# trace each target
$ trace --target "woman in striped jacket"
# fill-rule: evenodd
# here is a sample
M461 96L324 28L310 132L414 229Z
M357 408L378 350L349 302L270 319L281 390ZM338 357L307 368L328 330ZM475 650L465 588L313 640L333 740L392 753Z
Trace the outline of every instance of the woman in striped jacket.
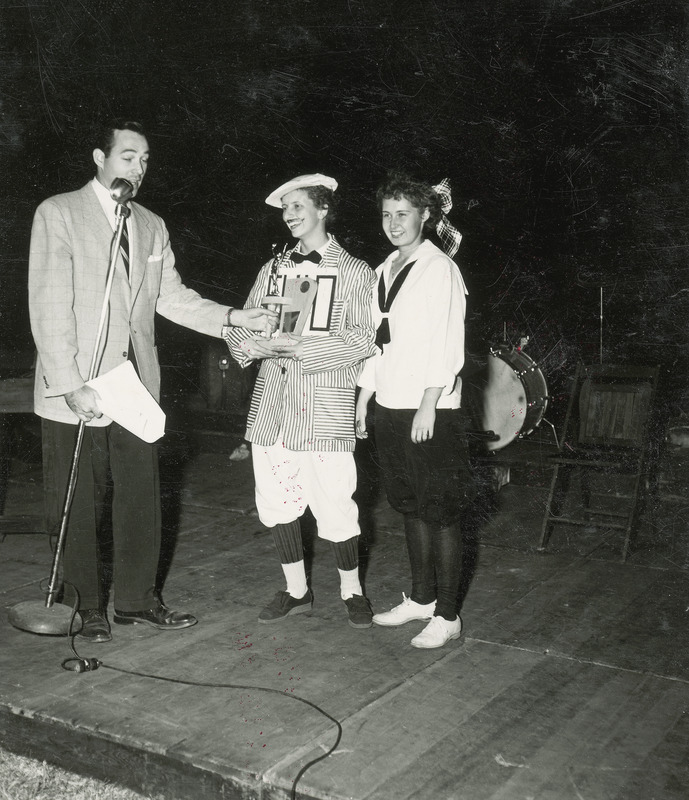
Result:
M272 531L286 581L286 591L279 591L259 615L259 622L270 623L310 610L314 599L306 579L300 523L300 517L309 506L318 524L318 535L331 543L340 578L341 595L352 627L371 628L373 612L360 584L358 565L358 509L352 497L356 487L354 407L356 382L365 359L375 352L371 305L375 276L366 263L349 255L327 230L334 216L336 180L319 174L299 176L274 190L265 202L282 210L283 219L297 244L263 265L244 307L259 305L269 296L287 296L295 288L316 295L301 318L299 334L288 330L296 315L283 312L280 330L262 337L242 329L227 329L227 342L233 357L243 367L255 360L261 361L249 411L245 438L250 441L256 486L256 503L260 521Z

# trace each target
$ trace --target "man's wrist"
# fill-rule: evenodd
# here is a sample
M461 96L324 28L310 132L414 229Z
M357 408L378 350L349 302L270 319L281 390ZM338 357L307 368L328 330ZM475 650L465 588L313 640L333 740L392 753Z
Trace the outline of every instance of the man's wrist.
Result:
M236 309L233 307L229 307L226 313L225 320L225 326L228 327L232 327L231 316L232 312Z

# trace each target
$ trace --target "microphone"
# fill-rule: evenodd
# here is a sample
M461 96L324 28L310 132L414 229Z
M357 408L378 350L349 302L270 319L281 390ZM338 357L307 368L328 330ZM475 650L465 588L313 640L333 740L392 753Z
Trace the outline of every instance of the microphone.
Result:
M132 183L125 179L121 178L115 178L110 187L111 198L118 203L123 204L129 201L133 195L134 191L134 187Z

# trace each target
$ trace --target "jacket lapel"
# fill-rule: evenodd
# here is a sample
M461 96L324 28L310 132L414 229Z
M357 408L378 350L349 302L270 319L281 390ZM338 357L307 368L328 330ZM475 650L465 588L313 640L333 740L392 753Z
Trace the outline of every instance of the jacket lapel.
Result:
M90 183L83 187L81 191L83 203L83 208L84 220L89 229L94 231L100 244L101 241L106 248L105 251L106 256L109 260L109 246L112 240L113 232L106 215L94 190Z

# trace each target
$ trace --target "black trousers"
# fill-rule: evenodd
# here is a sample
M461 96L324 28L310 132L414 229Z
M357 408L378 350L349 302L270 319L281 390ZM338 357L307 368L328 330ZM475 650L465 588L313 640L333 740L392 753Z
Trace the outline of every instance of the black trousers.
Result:
M417 444L411 441L411 428L416 409L389 409L376 403L375 414L375 437L385 490L391 506L400 513L414 515L430 525L442 528L459 522L464 508L472 501L476 493L474 478L470 467L463 414L460 409L437 409L433 439Z
M63 576L66 602L72 600L75 588L79 592L80 609L101 608L103 597L102 529L105 516L105 503L108 487L112 485L112 534L114 603L119 611L137 611L152 607L156 597L156 581L161 543L161 519L160 488L157 446L143 441L115 423L105 427L85 427L75 492L69 517L63 560ZM42 419L45 508L49 530L58 533L74 450L77 426Z

